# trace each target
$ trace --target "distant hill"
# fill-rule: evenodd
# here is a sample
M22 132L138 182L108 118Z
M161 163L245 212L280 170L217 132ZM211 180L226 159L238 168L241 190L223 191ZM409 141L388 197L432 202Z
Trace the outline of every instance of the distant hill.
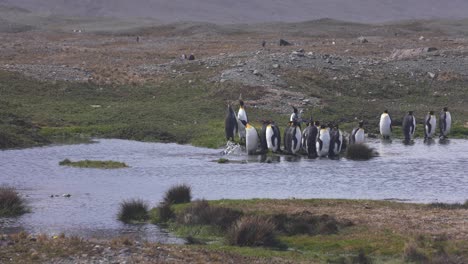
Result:
M463 18L468 17L468 1L462 0L361 0L247 0L131 0L0 0L0 5L8 5L48 14L72 16L86 16L99 17L106 16L122 18L139 18L146 17L167 23L171 22L188 21L210 22L224 24L236 23L281 22L294 22L327 18L367 23L414 19L453 18Z

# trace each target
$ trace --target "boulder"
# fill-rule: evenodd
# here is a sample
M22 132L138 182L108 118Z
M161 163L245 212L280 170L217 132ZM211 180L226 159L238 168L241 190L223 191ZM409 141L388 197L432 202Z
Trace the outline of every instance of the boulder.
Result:
M280 39L279 44L281 46L290 46L293 44L283 39Z

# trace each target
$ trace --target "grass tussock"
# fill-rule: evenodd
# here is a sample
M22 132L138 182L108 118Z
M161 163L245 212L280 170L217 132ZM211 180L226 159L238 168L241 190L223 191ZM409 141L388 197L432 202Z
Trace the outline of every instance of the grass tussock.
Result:
M120 205L120 209L118 215L118 220L119 220L125 223L138 222L142 222L146 221L149 217L148 210L148 204L143 201L139 199L131 199L133 200L129 200L123 201Z
M69 166L83 168L94 168L109 169L126 168L129 166L128 165L122 162L112 161L104 161L86 160L78 161L74 162L68 159L65 159L61 161L60 160L59 165L64 166Z
M453 204L446 203L442 203L436 202L438 203L432 203L428 205L433 208L438 208L451 210L458 209L468 209L468 200L466 200L463 204L459 203L451 203Z
M27 212L24 199L23 199L13 187L4 186L0 186L0 217L12 217L21 215Z
M169 204L175 204L188 203L190 202L192 197L191 194L191 187L187 185L183 184L179 185L176 185L172 187L165 193L164 202L164 203Z
M374 157L374 150L366 145L364 144L352 144L347 147L346 154L346 158L353 160L368 160Z
M236 221L244 214L240 211L228 208L216 206L210 206L206 200L202 200L200 201L196 201L188 207L178 216L177 221L179 224L192 225L210 225L218 227L222 229L222 230L226 230Z
M175 218L175 213L171 206L171 204L167 203L161 203L156 209L156 214L157 214L154 218L154 222L157 223L166 223Z
M227 240L229 244L242 247L279 247L280 243L276 237L275 230L275 224L271 220L264 217L258 216L244 216L235 223L232 227L227 234Z
M430 260L429 259L422 250L418 248L417 244L413 242L410 242L406 244L404 249L403 256L404 261L411 262L422 263L426 263Z
M277 214L272 216L272 220L275 224L278 231L284 234L289 235L307 234L308 235L323 235L336 234L342 228L353 225L354 224L350 221L339 222L333 217L325 214L320 216L314 215L307 211L302 212L294 214Z

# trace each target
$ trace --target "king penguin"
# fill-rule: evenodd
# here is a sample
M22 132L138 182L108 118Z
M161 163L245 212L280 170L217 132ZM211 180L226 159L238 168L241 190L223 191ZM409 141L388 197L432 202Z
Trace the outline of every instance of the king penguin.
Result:
M412 140L415 132L416 126L416 120L413 114L413 111L409 111L405 116L402 123L403 133L405 138L405 142L408 143Z
M318 134L318 130L313 121L312 117L308 123L308 126L304 129L302 137L303 147L309 158L317 158L316 142Z
M248 122L246 125L246 149L248 154L255 154L257 150L259 139L258 133L256 129L251 125Z
M392 132L392 121L390 115L388 114L388 110L383 110L385 111L381 114L379 126L380 130L380 134L381 134L383 139L390 139Z
M240 104L237 116L238 124L239 137L242 142L243 139L244 141L246 137L245 124L248 123L247 113L246 113L244 104L243 100L239 100L239 104Z
M280 150L280 144L281 140L280 131L274 121L272 121L267 125L266 130L266 137L267 147L270 151L275 152L279 152Z
M259 135L260 139L260 147L261 153L266 153L268 150L267 140L266 131L268 126L271 122L272 121L262 120L262 128Z
M440 132L440 136L438 136L442 139L446 139L447 138L451 128L451 123L452 121L450 112L449 112L447 107L444 107L441 113L439 122Z
M302 135L301 130L296 121L290 121L284 133L284 142L285 150L290 153L295 154L299 151L301 147Z
M232 109L231 105L228 105L228 109L227 114L225 120L225 131L226 139L229 140L233 140L234 142L234 137L238 130L238 125L234 110Z
M361 120L358 124L358 127L353 129L350 138L350 144L361 144L365 142L365 131L363 127L364 121Z
M340 153L342 148L343 142L343 136L341 130L340 130L338 125L334 125L330 132L330 145L329 156L338 156Z
M318 135L316 145L318 157L325 157L327 156L329 152L330 140L330 135L329 131L325 125L321 125Z
M433 111L431 111L426 115L425 120L425 140L430 140L434 136L436 128L436 116L435 116Z

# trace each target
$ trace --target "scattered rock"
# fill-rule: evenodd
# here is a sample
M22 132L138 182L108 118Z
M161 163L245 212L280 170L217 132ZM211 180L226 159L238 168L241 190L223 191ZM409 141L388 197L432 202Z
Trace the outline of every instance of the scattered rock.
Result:
M431 72L427 72L427 73L432 80L436 75L436 74Z
M192 54L190 54L188 58L188 60L195 60L195 56Z
M254 70L253 73L254 75L259 76L261 75L259 71L258 70Z
M283 39L280 39L279 44L281 46L290 46L293 44Z
M281 68L280 67L280 65L278 64L274 64L271 66L275 69Z
M63 194L62 196L67 198L71 197L71 194Z
M359 43L363 43L361 44L365 43L368 43L369 41L364 37L362 36L357 39Z

